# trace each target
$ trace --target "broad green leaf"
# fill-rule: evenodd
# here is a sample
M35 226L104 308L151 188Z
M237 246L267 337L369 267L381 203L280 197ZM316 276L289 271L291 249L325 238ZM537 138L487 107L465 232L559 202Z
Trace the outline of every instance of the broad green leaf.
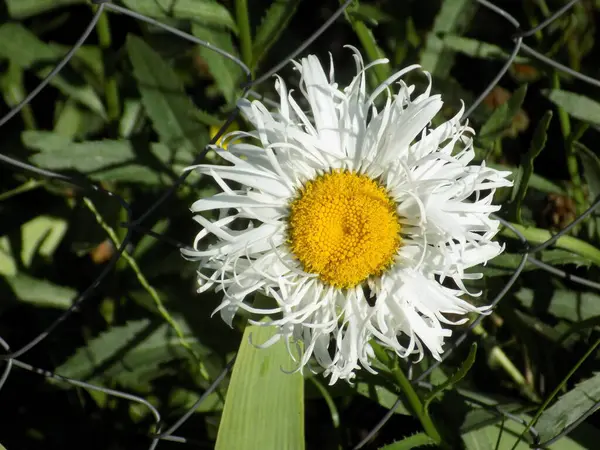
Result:
M473 430L462 435L462 437L466 450L511 450L516 442L520 434L524 428L522 425L508 419L503 423L497 423ZM530 450L529 444L524 441L520 441L513 450Z
M571 390L559 398L559 400L550 407L544 411L536 423L535 428L539 432L541 441L544 442L556 436L576 421L593 407L599 407L598 403L600 400L600 373L596 373L594 376L578 384Z
M534 161L544 148L546 143L548 127L552 118L552 111L547 111L540 120L535 130L528 152L522 157L520 166L516 176L514 178L514 184L511 196L511 203L509 209L509 215L518 223L522 223L521 210L521 205L525 198L531 176L534 171Z
M176 178L177 173L192 162L193 158L192 154L184 149L175 152L161 143L139 144L126 140L87 141L79 143L72 142L68 139L50 132L34 131L22 133L22 139L25 146L29 148L41 152L29 157L32 162L41 167L54 170L63 170L70 169L79 171L86 174L94 180L104 180L151 184L163 183Z
M69 359L56 369L56 373L66 377L89 381L100 382L104 380L124 386L141 389L146 388L151 380L161 375L161 366L171 361L191 358L190 352L184 347L174 331L167 323L158 323L145 319L128 322L126 325L113 327L88 342L86 346L79 348ZM198 354L202 356L207 355L207 350L192 334L183 321L178 321L185 337L185 342Z
M479 138L483 141L489 141L497 138L498 137L511 126L513 119L518 112L525 98L527 90L527 85L525 84L518 88L506 103L502 104L496 109L494 111L486 122L481 128L479 134Z
M435 442L425 433L421 432L405 438L401 440L385 446L380 448L379 450L410 450L415 448L419 448L425 446L435 446Z
M6 58L26 70L33 70L39 78L44 78L63 56L64 52L40 40L30 31L19 24L13 23L6 23L0 27L0 58ZM66 95L75 99L88 107L102 117L105 118L105 110L102 102L99 97L89 85L84 84L82 80L76 83L72 83L59 74L49 82Z
M194 119L194 106L185 92L181 81L173 70L163 58L138 37L129 34L127 41L127 48L134 70L134 75L138 82L138 86L146 112L162 142L171 147L179 147L184 146L190 149L194 148L200 152L208 141L206 129Z
M482 420L479 425L471 428L467 432L461 433L466 450L514 450L525 450L530 449L529 443L522 440L514 447L515 443L525 427L522 423L518 423L506 417L503 424L501 420L496 420L491 423L486 420ZM575 430L568 436L562 438L550 446L544 448L551 450L588 450L596 447L597 440L600 436L600 432L593 427L582 424L579 428ZM530 415L516 411L512 413L523 419L524 423L528 423L532 420ZM477 407L474 411L485 411Z
M21 229L22 239L21 259L25 267L30 267L34 257L38 254L48 258L52 255L60 243L66 232L67 228L66 220L49 216L39 216L24 224Z
M588 97L568 91L556 89L551 90L544 90L543 93L551 102L565 110L568 114L575 118L594 125L600 125L600 103L597 102Z
M491 60L495 60L499 59L503 61L509 58L510 54L500 47L492 44L465 37L453 35L445 35L443 42L444 48L475 58ZM529 59L518 56L516 57L515 62L525 63Z
M235 22L226 7L214 0L121 0L127 7L144 15L155 18L173 18L189 20L193 22L213 26L223 26L237 32L237 30Z
M245 81L244 74L240 67L234 62L210 49L202 46L198 46L197 50L201 58L205 60L216 84L225 99L229 103L233 103L236 97L236 92L241 82ZM235 55L238 53L234 48L230 33L228 30L204 27L197 25L192 25L192 33L197 37L208 42L214 46Z
M286 348L285 342L280 340L266 349L254 347L268 341L274 334L274 328L262 326L246 326L233 371L218 432L215 450L262 450L266 449L289 450L301 450L305 449L304 424L304 380L300 373L286 373L296 368L292 360Z
M74 289L67 287L56 285L49 281L35 278L21 273L12 276L8 276L3 279L13 293L16 300L44 308L53 308L65 310L70 307L77 293ZM3 295L3 300L5 300L5 295Z
M6 5L10 16L14 19L23 19L29 17L52 10L53 9L80 3L86 3L86 0L6 0Z
M421 57L421 64L425 70L429 71L434 77L447 78L454 63L454 51L445 47L444 40L445 35L450 34L454 35L463 33L467 28L478 7L478 3L470 0L444 0L434 22L433 28L427 37L426 44Z
M592 317L600 315L600 295L590 292L579 292L567 290L555 290L550 299L544 299L544 302L548 302L548 312L558 318L575 322L588 319ZM516 292L515 297L520 301L522 305L528 308L533 307L534 297L534 290L527 288L522 288Z
M271 4L267 10L256 32L254 39L252 52L253 56L252 68L255 68L270 48L279 38L283 30L285 30L289 22L293 16L301 0L272 0Z

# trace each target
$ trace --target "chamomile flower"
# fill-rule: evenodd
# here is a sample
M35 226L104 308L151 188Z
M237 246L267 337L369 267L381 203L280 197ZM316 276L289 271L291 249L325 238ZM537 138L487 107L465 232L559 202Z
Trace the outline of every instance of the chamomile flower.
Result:
M492 204L495 188L511 185L505 173L482 165L469 165L474 157L471 135L475 132L461 121L462 111L435 128L430 123L442 106L441 96L431 94L431 77L422 71L429 83L421 94L400 79L409 72L421 70L416 64L397 72L371 93L366 90L365 71L376 62L365 68L359 52L352 48L357 74L348 86L340 90L334 80L333 64L327 76L317 57L311 55L294 64L300 76L299 97L278 76L274 85L280 97L274 112L258 101L242 100L237 104L254 131L230 133L228 150L214 149L229 165L199 165L189 168L214 179L223 192L197 201L190 207L202 228L194 241L194 250L182 250L185 257L199 262L199 292L214 288L224 296L217 310L228 325L239 310L275 316L270 323L279 331L267 345L283 338L288 344L301 341L305 350L297 366L302 369L314 355L333 385L338 379L351 380L360 367L372 372L373 339L405 358L413 355L420 359L426 351L439 360L445 339L451 335L451 326L465 322L467 312L487 313L488 307L476 307L465 299L479 294L467 290L463 281L483 276L465 271L500 254L504 248L492 240L500 225L488 215L500 208ZM274 298L273 308L263 309L251 305L255 292ZM212 222L200 213L218 211L218 218ZM306 113L295 98L300 97L309 108Z

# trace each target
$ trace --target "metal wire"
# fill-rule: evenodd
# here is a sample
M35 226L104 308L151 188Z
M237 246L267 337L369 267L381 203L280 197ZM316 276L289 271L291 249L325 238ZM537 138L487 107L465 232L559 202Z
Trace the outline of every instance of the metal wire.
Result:
M23 356L45 339L67 320L79 308L104 281L131 242L133 231L141 232L161 240L177 248L184 248L183 244L143 227L143 222L180 187L189 173L184 173L145 211L135 219L128 203L120 196L86 180L39 168L4 154L0 154L0 161L9 167L30 172L42 177L67 182L85 192L97 193L117 201L126 213L127 219L119 225L126 228L126 234L120 246L93 283L72 301L72 306L46 328L18 350L12 352L8 343L0 336L0 345L6 353L0 355L0 360L5 363L0 379L0 391L15 367L84 389L97 391L143 405L153 414L156 428L150 436L149 450L154 450L161 440L183 443L189 443L190 439L172 434L189 418L208 395L215 391L231 369L233 359L193 406L166 431L161 432L161 417L159 411L144 398L123 392L64 377L46 370L34 367L18 359ZM32 101L69 62L94 30L99 19L106 11L127 15L135 19L146 22L184 39L207 48L237 64L247 76L241 96L257 95L251 88L267 80L321 36L347 8L352 0L346 0L308 39L281 62L255 79L247 66L235 56L207 42L153 19L105 0L92 0L98 7L82 35L56 66L23 100L0 119L0 126L4 125ZM501 16L516 29L512 37L514 44L509 57L503 66L471 105L466 109L465 118L474 111L505 74L518 55L522 52L539 61L593 86L600 87L600 81L575 71L541 54L522 41L554 22L576 4L578 0L571 0L536 27L523 31L518 20L503 9L487 0L476 0L480 5ZM492 307L496 305L512 287L520 275L527 261L552 274L594 289L600 289L600 283L569 274L534 258L531 254L549 247L599 207L600 198L572 223L544 243L531 247L523 235L500 217L495 217L505 226L511 229L523 247L521 262L508 282L492 301ZM554 442L570 432L598 408L597 404L580 418L556 436L540 445L537 431L532 427L529 432L533 445L544 447ZM392 416L400 401L398 401L354 449L359 449L368 443ZM480 323L484 316L479 316L449 347L442 356L444 360L466 340L473 328ZM485 404L478 404L509 420L526 425L522 418ZM424 381L434 368L443 362L439 361L411 382L431 390L431 385ZM215 143L235 119L238 111L234 110L229 115L225 123L211 140L210 144ZM195 162L202 160L208 151L207 147L195 157ZM473 404L478 401L468 398Z

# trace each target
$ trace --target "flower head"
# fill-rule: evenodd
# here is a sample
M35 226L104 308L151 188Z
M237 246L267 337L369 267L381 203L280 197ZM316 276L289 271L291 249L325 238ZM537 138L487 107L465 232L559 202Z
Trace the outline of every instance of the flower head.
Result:
M199 261L200 292L215 286L224 296L217 310L229 325L239 308L255 313L278 314L270 324L278 327L277 338L304 341L301 369L313 355L334 383L338 378L351 380L360 366L370 371L373 351L369 343L373 338L402 357L414 354L421 359L426 350L439 360L445 338L451 335L450 325L466 321L453 322L446 316L488 311L486 307L475 307L462 297L479 295L468 291L463 281L483 276L464 271L497 256L503 248L492 240L500 225L488 215L500 208L491 204L496 187L509 186L507 174L482 165L468 165L474 158L470 127L460 122L463 111L435 128L430 123L443 106L440 96L431 94L431 78L425 90L418 95L400 77L420 67L410 66L392 76L371 93L367 93L362 57L353 48L357 74L349 85L340 91L331 72L328 77L317 58L311 55L294 64L302 77L298 88L311 110L305 113L280 77L275 80L280 104L272 113L261 102L242 100L237 105L255 130L229 133L229 150L215 149L230 165L198 165L191 168L214 179L224 192L194 202L192 212L219 211L218 219L212 222L199 214L194 217L203 227L195 239L194 250L183 250L184 256ZM250 299L255 292L272 297L277 305L268 310L253 308ZM216 244L203 243L210 234L216 238Z

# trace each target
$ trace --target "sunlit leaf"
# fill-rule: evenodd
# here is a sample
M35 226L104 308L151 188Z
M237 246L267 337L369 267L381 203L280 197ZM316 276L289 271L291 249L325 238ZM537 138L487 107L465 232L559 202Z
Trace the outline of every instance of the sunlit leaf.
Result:
M223 26L235 31L237 29L234 20L226 7L214 0L122 0L127 7L144 15L155 18L173 18L189 20L193 22L215 26Z
M34 71L38 77L45 78L52 69L64 55L63 51L41 41L28 29L17 23L7 23L0 26L0 58L7 58L23 69ZM89 85L83 84L81 80L77 83L69 81L60 73L49 82L65 94L87 106L102 117L105 117L105 110L102 102L97 94Z
M190 149L203 150L204 146L208 141L206 128L193 118L195 107L186 93L178 76L165 60L139 37L129 35L127 41L127 50L134 69L134 73L146 112L162 142L172 148L184 147Z
M167 323L154 322L147 319L128 322L126 325L113 327L88 342L86 346L80 348L69 359L56 369L57 373L66 377L89 381L101 382L105 380L140 389L146 388L151 380L161 374L160 366L174 360L189 359L191 356L189 351L184 347L174 331ZM199 355L205 355L209 352L191 333L183 321L178 322L184 333L186 343Z
M380 448L379 450L410 450L416 448L420 448L426 446L435 446L435 442L425 433L421 432L405 438L401 440L385 446Z
M258 28L254 39L252 52L253 58L252 67L256 67L264 56L286 28L289 22L293 16L301 0L272 0L271 4L267 10Z
M558 435L592 408L595 407L596 409L600 407L600 374L595 374L594 376L582 382L565 394L559 398L557 402L543 412L535 425L542 442L546 441Z
M199 56L206 62L216 84L228 103L233 102L239 85L245 80L244 73L237 64L224 56L208 48L199 45L197 49ZM236 56L237 52L234 48L229 30L211 28L194 25L192 29L193 34L199 38L210 43L214 46Z
M86 0L5 0L9 15L14 19L22 19L42 13L58 8L80 3L86 3Z
M543 91L547 98L555 104L565 110L571 116L582 121L596 125L600 125L600 103L597 102L586 96L563 90L555 89Z
M274 331L273 327L255 326L246 326L234 368L217 437L216 450L262 450L266 449L301 450L305 448L304 425L304 380L300 373L286 373L282 369L289 371L296 368L282 339L265 349L254 347L264 343L273 336Z

